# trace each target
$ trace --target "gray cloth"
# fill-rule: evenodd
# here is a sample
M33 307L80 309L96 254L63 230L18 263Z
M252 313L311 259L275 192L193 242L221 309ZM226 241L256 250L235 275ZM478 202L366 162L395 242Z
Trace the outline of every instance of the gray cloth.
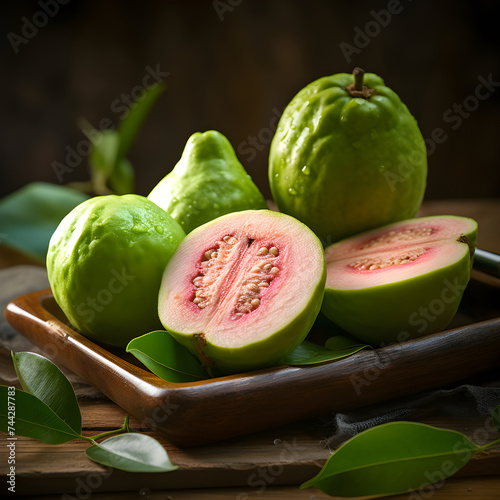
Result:
M46 270L40 266L20 265L0 270L0 309L2 313L0 317L0 383L4 385L16 385L17 377L12 363L10 350L17 352L28 351L44 355L43 351L29 340L14 329L5 318L3 312L10 301L24 294L48 288L49 284ZM59 367L72 384L76 394L80 397L99 398L105 398L100 392L68 369L58 364Z
M374 426L393 421L410 420L426 413L432 412L444 416L459 418L468 418L480 416L489 416L494 408L500 404L500 380L488 382L481 386L464 384L453 388L430 391L414 396L402 398L387 403L370 406L346 413L337 413L327 425L332 430L330 435L325 439L325 443L331 450L335 449L341 444L358 433Z

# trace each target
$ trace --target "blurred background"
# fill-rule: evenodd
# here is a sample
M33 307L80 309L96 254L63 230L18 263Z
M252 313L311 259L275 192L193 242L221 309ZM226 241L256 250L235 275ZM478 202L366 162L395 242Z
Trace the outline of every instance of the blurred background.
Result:
M190 134L216 128L230 139L242 163L266 197L271 197L266 173L270 141L283 108L300 89L317 78L339 72L351 72L355 65L380 75L403 100L417 119L428 146L429 172L426 199L489 197L500 197L500 82L500 4L492 0L428 1L393 0L344 2L328 0L206 0L148 1L19 0L2 3L0 63L0 197L31 181L65 183L89 179L86 158L65 172L62 180L57 176L54 162L65 164L69 148L75 149L85 137L77 124L82 117L95 127L117 127L132 97L140 94L144 82L162 79L168 87L153 108L128 155L136 171L136 193L147 195L157 182L175 166Z

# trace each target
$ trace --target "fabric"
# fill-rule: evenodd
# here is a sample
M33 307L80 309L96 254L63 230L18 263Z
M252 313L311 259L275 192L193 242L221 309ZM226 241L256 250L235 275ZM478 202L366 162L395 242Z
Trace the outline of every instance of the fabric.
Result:
M480 416L488 417L494 408L500 404L500 380L489 382L481 386L464 384L450 389L441 389L427 392L414 396L398 399L385 404L374 405L346 413L338 413L326 424L330 434L325 440L325 445L334 450L341 444L358 433L374 426L393 421L411 420L425 413L430 413L459 418L470 418Z

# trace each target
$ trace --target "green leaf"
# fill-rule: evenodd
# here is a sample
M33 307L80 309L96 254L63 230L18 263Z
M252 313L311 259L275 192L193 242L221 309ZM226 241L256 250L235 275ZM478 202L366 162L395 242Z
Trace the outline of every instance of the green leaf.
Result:
M33 182L12 193L0 200L0 242L11 246L28 254L41 261L45 260L50 238L62 219L74 208L89 197L84 194L68 187L42 182Z
M101 174L107 180L112 173L118 158L119 142L120 142L119 135L115 130L104 130L99 132L93 131L101 136L101 140L93 145L92 151L89 156L89 162L92 174L94 176Z
M77 433L67 424L50 408L44 403L31 394L16 389L13 397L8 387L0 386L0 430L9 435L24 436L33 438L48 444L59 444L82 437ZM9 403L12 409L9 409Z
M308 365L329 362L349 356L365 348L369 348L371 346L359 344L353 346L351 341L348 346L340 346L334 349L328 349L308 341L304 341L291 353L281 359L279 364L296 365Z
M160 443L146 434L128 433L109 438L87 449L86 453L89 458L103 465L130 472L167 472L179 468L172 464L166 451Z
M343 444L328 460L321 471L312 479L302 484L300 488L315 487L332 496L347 497L378 495L392 495L411 491L432 483L439 482L454 474L463 467L480 448L459 432L437 428L424 424L409 422L392 422L377 426L362 432Z
M350 348L356 346L362 345L358 340L352 337L345 335L336 335L327 339L325 343L325 348L329 350L338 350L346 348ZM371 348L371 346L363 344L367 348Z
M74 390L71 384L57 366L44 357L38 354L28 352L12 353L15 370L23 388L26 392L33 395L43 402L50 408L77 433L81 434L81 415L80 410Z
M108 180L109 185L114 194L121 195L133 193L134 189L134 170L130 162L125 157L117 160L114 170Z
M493 421L498 431L500 432L500 405L493 410L492 415Z
M117 158L124 158L131 146L135 138L153 105L166 88L165 83L156 83L145 90L140 99L133 103L130 107L127 114L123 119L118 128L119 140L119 148Z
M196 357L181 345L166 331L159 330L148 333L129 342L127 346L126 351L131 353L151 371L159 377L170 382L190 382L209 378L207 374Z

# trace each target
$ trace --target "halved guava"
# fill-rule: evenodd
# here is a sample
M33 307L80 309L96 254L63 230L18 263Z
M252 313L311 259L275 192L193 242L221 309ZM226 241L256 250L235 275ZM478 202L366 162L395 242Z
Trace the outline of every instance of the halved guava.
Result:
M437 332L445 328L455 315L470 277L471 263L477 235L477 223L469 218L453 216L435 216L407 220L365 232L332 245L325 250L327 265L327 279L322 311L326 316L342 328L358 338L373 345L385 344Z
M321 307L326 276L324 252L320 241L308 227L290 216L267 210L248 210L222 216L193 230L183 241L165 269L159 296L159 317L164 327L183 345L196 355L205 366L214 367L219 373L235 373L271 366L298 346L307 335Z

